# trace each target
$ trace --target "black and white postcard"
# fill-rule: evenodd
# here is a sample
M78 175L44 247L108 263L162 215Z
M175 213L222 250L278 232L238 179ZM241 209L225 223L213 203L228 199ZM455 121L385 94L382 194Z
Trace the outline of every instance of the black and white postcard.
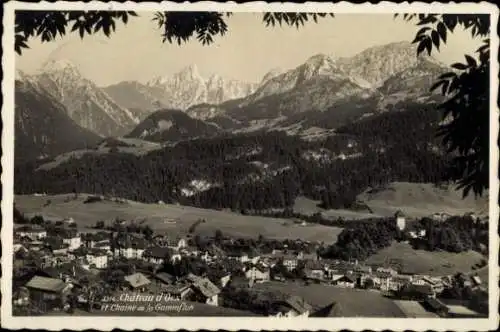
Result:
M2 326L11 328L70 329L265 330L495 330L498 326L498 67L498 8L492 4L356 4L217 3L58 2L7 2L3 19L2 94Z

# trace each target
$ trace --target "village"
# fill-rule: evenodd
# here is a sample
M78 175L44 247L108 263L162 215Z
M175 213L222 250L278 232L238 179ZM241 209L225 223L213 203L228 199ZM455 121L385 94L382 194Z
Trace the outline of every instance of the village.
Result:
M320 244L296 240L279 241L265 238L249 239L230 238L218 230L212 236L200 237L200 235L172 236L156 234L148 227L126 228L125 221L115 220L112 227L105 228L103 223L97 223L95 229L78 229L77 222L71 218L51 222L36 215L25 224L15 228L14 243L13 308L18 315L83 313L92 314L109 313L119 315L126 311L135 313L146 311L153 315L176 314L197 310L199 315L240 316L252 315L261 316L292 317L298 316L325 317L362 316L364 312L351 312L343 303L343 298L351 296L366 296L388 301L395 307L396 317L482 317L483 313L471 309L464 300L442 301L441 294L465 289L472 294L484 294L487 290L478 275L462 273L441 276L416 274L405 270L390 262L379 266L368 265L356 260L346 261L321 258L318 252ZM327 303L310 303L293 289L307 289L309 287L335 293ZM405 220L400 212L393 217L399 228L405 228ZM409 231L411 238L423 236L422 231ZM482 299L478 306L488 306ZM149 307L145 310L141 303L147 303Z

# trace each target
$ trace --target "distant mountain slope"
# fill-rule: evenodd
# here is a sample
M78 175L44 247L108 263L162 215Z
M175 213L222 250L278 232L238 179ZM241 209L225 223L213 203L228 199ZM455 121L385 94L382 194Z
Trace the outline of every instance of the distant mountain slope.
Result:
M335 60L328 56L323 54L319 54L310 58L303 64L282 74L273 77L260 86L256 92L244 100L243 105L253 103L268 96L289 93L286 97L291 97L295 99L302 97L297 103L299 110L318 108L313 104L324 102L329 97L334 100L360 92L362 94L369 94L370 87L362 86L357 82L343 72ZM314 93L314 97L304 100L302 95L308 95ZM330 97L332 91L334 96Z
M218 133L219 129L215 125L207 123L201 120L191 118L190 116L183 112L178 110L159 110L150 115L130 132L126 137L142 139L155 142L172 141L176 141L194 138L211 136Z
M390 77L409 68L413 67L418 64L419 58L430 58L424 54L417 57L417 50L416 45L404 41L371 47L351 57L337 59L338 67L349 76L355 78L360 78L375 87L379 87Z
M320 54L312 57L304 64L282 74L278 72L269 74L254 94L241 99L228 101L219 105L199 105L186 110L190 115L197 118L216 122L224 118L224 127L230 126L232 121L235 129L240 130L268 129L297 124L304 119L308 119L305 129L309 123L320 122L328 118L328 128L337 126L345 123L346 119L354 119L367 112L371 112L377 103L371 100L372 108L364 107L372 98L376 98L380 93L375 89L358 82L345 75L338 67L335 61L328 56ZM347 114L352 109L352 114Z
M67 151L94 146L101 138L92 132L79 126L68 116L65 107L45 91L28 78L21 74L17 78L15 85L15 156L16 160L27 160L60 154Z
M443 96L434 92L430 91L431 86L435 83L440 75L450 71L450 69L444 67L440 64L428 58L423 57L418 59L415 65L399 72L391 76L381 84L378 90L384 97L379 100L377 108L380 110L386 110L392 107L389 105L395 105L401 101L405 101L425 103L431 103L443 101Z
M49 60L34 78L40 86L41 86L66 107L69 116L78 124L103 136L113 136L123 134L140 121L132 113L120 106L108 95L91 81L83 77L77 67L67 60Z
M166 106L159 100L162 99L154 95L160 95L161 91L152 87L147 86L136 81L126 81L108 86L102 89L121 106L127 109L142 120L150 114L150 110L158 109Z

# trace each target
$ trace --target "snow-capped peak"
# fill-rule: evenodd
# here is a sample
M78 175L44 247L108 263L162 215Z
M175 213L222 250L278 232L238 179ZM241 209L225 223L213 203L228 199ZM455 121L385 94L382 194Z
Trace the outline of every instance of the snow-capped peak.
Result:
M21 70L20 69L16 69L15 74L15 80L23 81L27 79L28 75Z
M201 78L198 68L196 64L192 64L182 69L178 74L178 75L183 76L187 78L195 79L197 78Z
M337 67L336 61L332 58L327 55L323 54L318 54L309 58L304 64L299 67L303 75L302 80L307 80L314 76L321 75L331 75L338 74L339 70Z
M320 53L312 56L306 60L305 64L311 66L320 66L325 64L334 62L333 58L325 54Z
M207 78L203 77L195 64L191 64L180 71L170 76L161 76L153 79L146 83L147 86L153 88L157 91L162 91L160 98L163 103L170 108L181 109L186 110L191 106L204 103L213 104L218 104L231 99L236 99L245 97L252 93L255 89L255 85L250 83L224 78L215 74Z
M129 130L130 127L135 125L140 121L128 110L121 107L93 82L82 75L76 65L70 61L65 59L50 59L42 66L37 74L33 76L39 85L65 106L69 116L81 126L97 133L102 136L109 136L120 135Z
M56 72L60 71L71 70L77 72L79 72L79 67L69 60L65 59L50 59L41 67L40 71L45 73L50 72Z

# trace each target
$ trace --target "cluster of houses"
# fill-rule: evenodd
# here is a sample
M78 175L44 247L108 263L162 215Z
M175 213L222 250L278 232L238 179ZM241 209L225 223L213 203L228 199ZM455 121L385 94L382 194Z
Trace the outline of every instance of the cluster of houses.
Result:
M167 262L175 263L185 257L196 257L208 267L225 262L234 267L213 281L205 275L198 276L191 273L181 278L165 272L145 271L136 271L122 278L125 289L137 292L154 294L163 293L174 299L199 302L218 307L221 290L229 283L237 280L242 281L248 287L273 280L286 282L293 275L307 282L321 283L344 288L370 288L389 293L404 290L401 294L408 294L408 298L433 299L447 287L451 287L452 281L451 276L436 277L411 274L401 274L395 269L385 266L369 266L353 262L320 259L315 251L276 249L263 253L251 248L235 247L235 250L223 250L216 246L200 249L185 238L157 235L148 240L142 236L129 233L115 234L103 231L90 233L81 233L74 227L65 227L58 231L57 236L49 236L44 228L38 225L27 225L15 228L14 245L15 256L14 268L22 268L23 258L28 253L36 255L39 261L40 268L44 273L33 276L16 293L14 303L20 305L30 300L55 301L63 302L74 287L80 287L78 279L85 275L95 275L107 268L112 260L119 259L139 260L158 267ZM298 297L292 297L286 301L282 301L272 308L269 315L282 317L307 316L312 315L310 306ZM479 287L482 281L474 275L470 280L466 278L467 285ZM339 307L333 305L325 310L338 311ZM404 220L398 220L398 225L404 227ZM300 278L296 272L301 271Z

